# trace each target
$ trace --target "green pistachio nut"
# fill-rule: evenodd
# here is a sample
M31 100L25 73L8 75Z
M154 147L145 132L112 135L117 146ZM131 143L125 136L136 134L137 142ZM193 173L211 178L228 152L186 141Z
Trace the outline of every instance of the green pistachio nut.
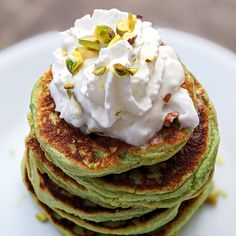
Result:
M133 76L138 70L138 68L136 67L131 67L133 68L128 68L128 71L131 76Z
M128 14L128 24L130 32L132 32L134 30L137 20L137 19L133 14L129 13Z
M116 113L115 111L115 116L117 116L117 117L121 115L122 111L117 111Z
M101 76L106 72L107 68L104 66L100 66L96 68L95 68L93 72L94 75L97 76Z
M115 37L115 33L111 27L104 25L98 25L98 27L97 25L94 33L94 36L99 42L103 44L107 44Z
M128 68L123 65L119 63L115 64L114 63L113 67L115 71L117 74L117 75L122 76L128 75L129 74L128 69Z
M71 89L67 89L66 91L69 98L70 100L73 96L73 91L72 93Z
M95 37L91 36L87 36L83 37L78 39L80 40L78 40L81 45L90 49L96 50L100 50L100 44L99 42Z
M67 68L70 72L73 76L74 75L78 72L80 67L83 63L83 58L79 52L75 51L71 53L71 55L74 59L73 60L69 58L66 59L66 64Z
M137 36L137 34L135 34L132 32L127 32L123 35L122 39L126 40L131 44L129 45L133 45L135 43Z
M74 84L69 82L65 82L67 83L64 83L63 87L65 88L63 89L73 89L74 88Z
M80 53L84 60L93 58L97 56L98 55L98 51L96 50L91 49L84 47L77 47L76 50L77 51Z
M157 57L155 56L150 56L144 60L146 61L144 62L150 63L155 61Z
M117 42L121 40L122 39L120 35L118 33L110 42L108 45L108 47L115 44Z
M128 22L124 20L120 20L117 24L116 29L117 35L118 33L121 37L127 32L129 32L129 27Z
M47 216L43 215L45 214L41 212L41 213L36 214L35 216L40 222L44 223L44 222L48 221L48 220Z

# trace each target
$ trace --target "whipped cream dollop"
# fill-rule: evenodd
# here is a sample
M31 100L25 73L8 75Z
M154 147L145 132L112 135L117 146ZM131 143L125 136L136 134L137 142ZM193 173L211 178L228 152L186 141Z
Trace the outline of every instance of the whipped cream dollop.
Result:
M94 57L84 60L78 72L73 75L68 69L66 61L69 57L73 62L73 53L77 48L81 46L78 40L83 37L93 35L97 25L105 25L110 27L116 32L117 23L121 20L126 20L129 14L115 9L109 10L95 10L92 16L88 15L76 20L74 26L61 34L63 39L62 45L54 53L55 61L52 66L53 79L50 84L50 91L56 105L56 111L60 112L60 117L70 124L81 129L85 133L97 132L102 135L120 139L130 144L138 146L145 145L150 138L163 127L165 119L168 113L177 112L178 116L178 120L182 128L195 128L199 121L197 112L187 90L180 87L185 79L184 70L174 50L169 46L161 45L161 40L159 32L154 28L150 22L143 22L138 16L132 33L136 36L135 41L132 45L124 38L122 38L110 46L102 45L99 51ZM121 64L128 68L136 68L136 73L132 75L128 74L120 76L114 71L114 64ZM106 67L106 71L102 74L98 76L94 74L94 70L100 67ZM69 92L64 85L69 83L73 85ZM167 95L168 99L164 99Z

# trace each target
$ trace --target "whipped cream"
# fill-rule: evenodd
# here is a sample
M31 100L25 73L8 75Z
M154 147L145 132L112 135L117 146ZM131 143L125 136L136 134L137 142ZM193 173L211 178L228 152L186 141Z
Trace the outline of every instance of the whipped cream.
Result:
M126 40L120 40L108 47L102 47L99 52L95 57L85 60L78 73L72 76L66 65L66 58L70 57L73 61L73 56L69 56L77 47L81 46L78 42L79 38L93 34L97 25L105 25L110 27L115 31L118 22L123 19L127 19L128 13L114 9L109 10L95 10L92 16L86 15L80 19L77 19L73 27L61 34L63 38L63 43L54 53L55 61L52 66L53 79L50 84L50 91L56 105L56 111L60 112L60 117L70 124L81 129L85 133L96 132L103 135L120 139L130 144L138 146L145 145L152 136L163 127L164 121L168 113L173 112L178 112L178 117L181 127L186 128L195 128L199 121L197 112L187 90L181 88L181 84L185 81L185 76L183 68L174 50L169 46L161 46L160 32L153 28L151 22L143 22L139 19L137 19L133 32L137 37L133 46ZM135 67L139 69L133 76L127 75L120 77L116 74L112 68L115 63L119 63L127 67ZM102 76L94 76L93 70L100 66L106 66L107 70ZM68 96L68 92L64 87L64 83L73 83L73 96ZM172 94L168 102L163 100L166 94ZM148 63L146 59L151 57L157 59Z

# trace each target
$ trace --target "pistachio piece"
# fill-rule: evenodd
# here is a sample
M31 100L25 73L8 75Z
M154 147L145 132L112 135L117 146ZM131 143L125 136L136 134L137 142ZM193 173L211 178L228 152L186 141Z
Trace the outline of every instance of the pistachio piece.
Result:
M73 89L74 88L74 84L69 82L65 82L67 83L64 83L63 87L65 88L63 89Z
M153 62L156 60L156 56L150 56L144 61L148 63Z
M119 63L115 64L114 63L113 67L115 71L117 74L117 75L122 76L128 75L128 68L123 65Z
M136 67L131 67L133 68L128 68L128 71L131 76L133 76L138 70L138 68Z
M95 68L93 72L94 75L97 76L101 76L106 72L107 68L104 66L100 66L96 68Z
M69 98L70 100L73 96L73 92L69 89L66 90L66 91Z
M133 45L134 44L137 37L137 35L133 33L127 32L123 35L122 39L123 38L125 40L126 40L131 44L129 45Z
M115 116L117 116L117 117L123 112L121 111L117 111L116 113L115 111Z
M117 24L116 29L117 34L118 34L122 37L125 33L129 31L129 27L128 22L124 20L120 20Z
M95 37L91 36L86 36L84 37L78 39L80 40L78 40L80 44L86 47L91 49L98 50L100 49L100 45L98 40Z
M70 54L76 59L74 60L80 60L81 59L81 55L78 51L74 51Z
M109 42L108 47L114 44L120 40L122 39L120 35L118 34Z
M96 50L91 49L84 47L77 47L76 50L77 51L80 53L84 60L96 57L98 55L98 51Z
M94 37L96 37L99 42L103 44L107 44L115 37L115 33L111 27L104 25L98 25L98 27L97 25L94 33Z
M66 60L66 64L67 68L70 72L73 76L74 75L78 72L79 68L82 64L83 63L83 59L80 53L76 51L75 51L71 53L71 55L73 58L74 59L67 58Z
M136 18L133 14L129 13L128 14L128 24L130 31L133 31L135 27L137 19Z
M43 223L47 221L48 221L47 215L46 217L45 214L42 212L39 213L34 216L39 220L39 221Z

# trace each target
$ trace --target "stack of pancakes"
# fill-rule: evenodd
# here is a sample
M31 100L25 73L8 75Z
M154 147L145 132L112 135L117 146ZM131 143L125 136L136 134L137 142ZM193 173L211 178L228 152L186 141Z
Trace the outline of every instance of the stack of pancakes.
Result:
M119 140L94 134L86 135L77 128L72 127L63 120L55 110L55 104L50 95L49 86L52 77L51 68L37 81L32 93L29 120L31 131L26 140L26 150L24 159L22 163L22 173L25 184L35 201L53 224L65 235L135 235L139 234L146 235L175 235L196 211L208 196L212 186L211 181L214 170L214 165L219 143L219 137L215 110L204 89L189 72L185 69L185 81L182 86L187 89L194 103L199 115L200 123L194 130L180 128L178 121L173 122L169 127L163 127L144 147L134 147Z

